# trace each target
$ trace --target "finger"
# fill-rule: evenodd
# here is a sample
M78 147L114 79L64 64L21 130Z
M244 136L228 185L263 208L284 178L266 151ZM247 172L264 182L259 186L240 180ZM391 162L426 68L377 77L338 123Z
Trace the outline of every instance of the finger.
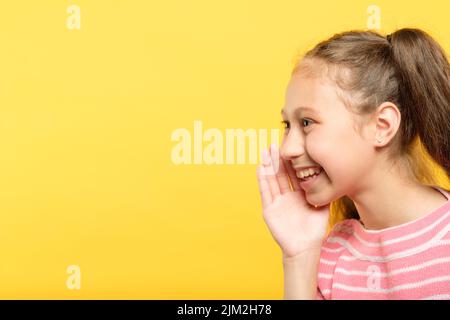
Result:
M275 163L275 171L281 194L283 194L291 191L291 188L289 182L289 177L284 164L283 160L280 156L279 149L276 145L271 145L271 148L272 162Z
M265 149L262 156L263 158L263 162L266 179L268 182L270 190L272 195L273 200L276 196L280 195L280 189L275 173L271 159L271 155L269 155L269 154L266 149Z
M266 179L265 171L264 170L264 166L260 165L258 165L257 169L257 173L258 183L261 199L263 208L267 207L272 201L272 197L268 182Z
M296 191L300 190L299 179L296 175L296 173L291 164L292 163L288 161L284 161L284 164L290 179L293 190Z

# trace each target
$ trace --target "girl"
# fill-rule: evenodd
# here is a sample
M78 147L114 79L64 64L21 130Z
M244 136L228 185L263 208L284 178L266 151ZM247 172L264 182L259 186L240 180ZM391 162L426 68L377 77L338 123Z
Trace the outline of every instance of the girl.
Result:
M445 171L448 179L450 167L450 69L446 54L436 41L423 30L403 28L386 37L372 31L351 31L338 34L318 44L304 55L293 70L286 92L285 105L282 110L283 122L286 126L280 150L274 145L262 153L262 165L258 165L258 182L262 203L264 219L283 254L284 282L284 299L450 299L450 192L436 183L425 184L426 172L418 157L421 153L414 154L414 146L421 141L429 154ZM343 210L343 221L336 223L327 236L331 201Z

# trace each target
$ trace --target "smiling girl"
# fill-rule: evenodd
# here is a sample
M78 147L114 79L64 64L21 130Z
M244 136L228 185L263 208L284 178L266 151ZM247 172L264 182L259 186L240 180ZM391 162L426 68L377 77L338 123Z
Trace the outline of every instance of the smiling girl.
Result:
M293 70L287 89L282 114L285 131L280 149L273 145L262 153L262 165L258 166L258 180L264 219L273 237L282 249L284 273L284 299L450 299L450 192L436 184L425 184L421 182L424 169L418 167L414 146L419 140L427 152L448 176L450 171L450 68L446 53L431 36L419 29L403 28L385 37L373 31L350 31L337 34L318 44L301 58ZM330 204L333 200L342 204L344 218L327 233L330 216Z

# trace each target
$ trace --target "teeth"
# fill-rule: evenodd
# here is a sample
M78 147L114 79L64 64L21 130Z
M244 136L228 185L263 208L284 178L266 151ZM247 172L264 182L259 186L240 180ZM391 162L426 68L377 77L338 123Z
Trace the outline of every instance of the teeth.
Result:
M302 178L302 179L315 174L316 173L318 174L320 172L321 168L311 168L301 171L299 171L296 173L297 177Z

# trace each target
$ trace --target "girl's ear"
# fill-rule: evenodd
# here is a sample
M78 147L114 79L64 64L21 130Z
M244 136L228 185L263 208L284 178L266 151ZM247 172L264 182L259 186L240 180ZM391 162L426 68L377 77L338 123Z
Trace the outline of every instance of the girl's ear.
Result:
M396 105L390 102L383 102L376 110L375 114L373 118L374 130L373 142L375 146L383 146L389 143L394 137L398 130L400 126L401 120L401 114L399 110Z

